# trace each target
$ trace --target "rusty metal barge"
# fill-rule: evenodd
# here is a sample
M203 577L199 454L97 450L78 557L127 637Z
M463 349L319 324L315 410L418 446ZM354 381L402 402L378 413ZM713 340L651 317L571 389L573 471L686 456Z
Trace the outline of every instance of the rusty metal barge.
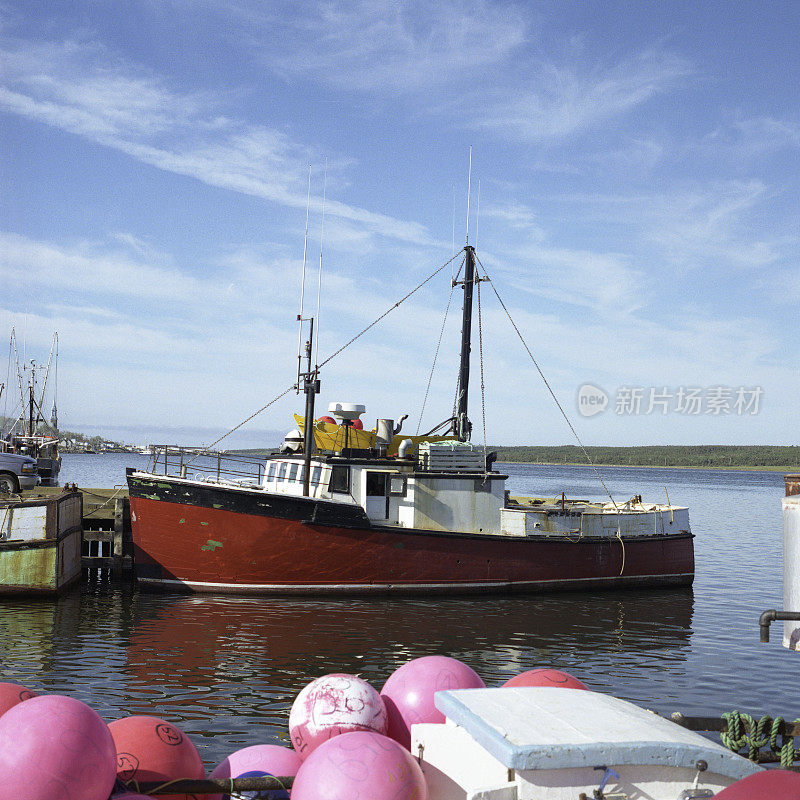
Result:
M27 498L0 499L0 594L56 594L67 589L81 578L82 494L76 489L66 488L57 494Z

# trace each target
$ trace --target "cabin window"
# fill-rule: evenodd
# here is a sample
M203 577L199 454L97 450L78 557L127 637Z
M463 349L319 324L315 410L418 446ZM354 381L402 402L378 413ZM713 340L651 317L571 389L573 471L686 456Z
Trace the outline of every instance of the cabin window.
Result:
M284 462L282 462L279 467L278 476L277 481L283 481L286 475L288 464Z
M268 467L267 480L270 481L274 479L277 467L277 462L271 462Z
M288 479L290 481L295 481L297 478L299 465L295 463L290 465Z
M334 465L331 469L331 474L329 484L329 491L339 493L349 493L350 489L350 468L343 465Z
M390 494L393 496L406 496L406 477L401 475L392 475L390 478Z
M388 474L383 472L366 472L366 496L378 496L385 497L387 494L387 482Z
M320 483L321 475L321 466L314 466L312 471L311 480L310 482L315 485L317 485Z

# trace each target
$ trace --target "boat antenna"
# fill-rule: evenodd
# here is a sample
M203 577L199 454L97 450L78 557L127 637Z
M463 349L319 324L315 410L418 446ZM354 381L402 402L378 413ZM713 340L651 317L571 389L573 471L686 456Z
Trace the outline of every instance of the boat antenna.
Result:
M452 209L452 252L454 255L456 251L455 242L455 234L456 212L456 190L455 185L453 186L452 195L453 204Z
M7 370L6 375L5 386L9 386L11 365L11 357L12 353L11 342L12 340L13 342L14 330L12 327L11 338L9 345L9 352L7 364ZM6 392L6 398L4 402L3 409L3 415L4 419L7 415L8 405L8 392Z
M309 221L310 198L311 176L311 165L309 165L306 216L301 281L300 306L298 317L298 362L297 385L297 392L299 395L300 387L300 377L302 369L302 333L304 301L304 293L306 270Z
M44 408L44 401L48 383L50 371L53 360L54 353L57 353L58 335L54 332L51 348L45 372L45 375L38 404L40 411Z
M469 151L468 185L467 202L466 232L466 244L469 245L469 230L470 208L471 180L472 156L472 146L470 146Z
M11 344L14 352L18 386L20 395L20 416L14 424L14 429L19 421L21 426L24 418L25 396L23 381L24 366L22 371L20 365L19 352L18 354L15 332L12 328L11 340Z
M456 208L456 189L454 184L453 189L453 197L452 220L452 253L456 254L455 239ZM454 278L454 273L451 268L451 283Z
M327 178L327 158L326 156L325 163L322 206L321 233L318 278L317 313L316 312L317 328L314 360L317 365L319 361L318 353L319 347L320 310L321 294L322 261L323 257L324 229L325 209Z
M475 233L475 237L474 246L477 250L478 239L479 221L480 190L480 178L478 182L476 202L476 212Z
M55 334L55 345L56 349L55 356L54 385L54 391L53 406L51 416L51 425L56 432L58 428L57 400L58 380L58 348L59 344L57 331Z

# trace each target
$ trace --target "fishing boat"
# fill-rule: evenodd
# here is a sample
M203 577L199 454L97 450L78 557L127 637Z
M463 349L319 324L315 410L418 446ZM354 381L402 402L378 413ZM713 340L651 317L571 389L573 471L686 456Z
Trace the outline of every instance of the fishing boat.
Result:
M17 351L15 333L12 329L9 356L9 372L15 372L19 389L18 412L6 431L0 435L0 451L30 456L36 460L41 485L57 486L61 463L59 450L57 406L58 333L54 333L49 357L46 365L37 364L34 360L21 364ZM51 367L54 373L53 386L53 406L48 426L43 410L50 379Z
M282 594L502 592L691 585L694 574L693 536L686 507L644 503L638 495L626 503L561 498L510 498L505 486L508 476L495 468L495 454L470 441L472 425L467 413L473 294L479 281L474 248L467 244L456 281L464 292L457 402L452 416L425 437L405 437L392 419L378 418L372 432L363 428L364 405L336 401L328 405L329 417L315 418L315 396L320 390L320 366L312 363L313 317L309 319L305 373L298 365L298 384L305 391L305 413L299 428L288 435L282 449L256 464L249 476L241 467L225 473L222 453L183 453L171 448L156 448L150 469L127 468L136 576L142 588L208 592Z

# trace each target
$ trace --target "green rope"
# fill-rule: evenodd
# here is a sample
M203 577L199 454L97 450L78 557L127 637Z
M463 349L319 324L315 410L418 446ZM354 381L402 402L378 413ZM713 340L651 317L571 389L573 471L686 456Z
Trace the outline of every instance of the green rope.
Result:
M794 746L794 737L784 734L780 734L781 738L780 748L777 743L778 735L778 730L784 721L783 717L777 717L773 724L773 729L770 738L770 746L773 752L780 755L780 763L782 768L787 768L791 767L798 753ZM796 719L794 723L800 721Z
M724 745L734 752L738 752L747 746L749 760L758 761L758 752L761 747L769 743L769 739L762 734L768 718L764 717L756 724L752 716L735 710L721 715L727 726L727 731L721 733L721 740ZM749 731L756 731L755 737L751 735Z
M763 715L757 724L752 716L734 710L721 715L727 726L727 730L720 733L722 744L734 752L738 752L745 747L748 751L748 759L758 762L760 749L769 745L773 753L780 754L781 768L791 767L799 751L794 750L794 737L779 733L785 719L779 716L773 719L768 715ZM780 735L780 745L777 743Z

